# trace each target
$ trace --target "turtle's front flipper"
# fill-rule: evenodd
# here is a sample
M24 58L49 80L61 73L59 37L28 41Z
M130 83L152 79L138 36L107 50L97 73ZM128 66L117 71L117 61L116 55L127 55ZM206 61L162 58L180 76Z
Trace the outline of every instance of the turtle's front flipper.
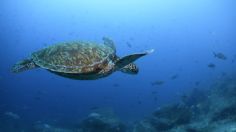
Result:
M142 53L138 53L129 55L124 57L120 59L115 63L116 69L117 70L118 70L135 61L141 57L149 54L155 51L153 50L155 49L151 49L151 50L146 51Z
M24 60L23 60L19 62L14 65L13 66L11 70L13 73L17 73L32 69L39 67L36 65L35 64L31 59L26 59Z

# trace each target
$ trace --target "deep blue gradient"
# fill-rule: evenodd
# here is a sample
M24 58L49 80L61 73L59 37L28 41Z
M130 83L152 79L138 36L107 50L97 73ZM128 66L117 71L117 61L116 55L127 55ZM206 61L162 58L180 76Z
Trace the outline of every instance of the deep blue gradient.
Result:
M220 79L223 73L230 74L235 72L236 50L236 32L235 28L236 12L236 2L232 0L155 0L50 0L1 0L0 3L0 77L0 114L9 111L16 113L26 122L34 122L39 120L47 122L52 122L56 121L71 124L75 123L87 116L93 107L112 108L120 118L128 122L140 119L148 115L154 110L161 106L178 101L180 96L185 93L196 87L207 88L212 85L212 80ZM142 58L136 62L139 67L140 71L138 75L130 75L119 72L117 72L108 77L102 79L90 81L71 80L54 75L43 69L37 69L17 74L10 73L11 66L18 61L27 57L33 52L50 45L60 42L75 40L92 41L102 43L102 36L108 36L115 42L117 49L118 55L122 57L129 54L154 48L156 52ZM214 57L213 52L222 52L227 56L227 60L221 60ZM163 85L158 85L152 86L152 83L159 80L164 81ZM217 66L211 69L207 65L213 63ZM170 79L174 75L178 75L176 79ZM194 85L199 82L199 86Z

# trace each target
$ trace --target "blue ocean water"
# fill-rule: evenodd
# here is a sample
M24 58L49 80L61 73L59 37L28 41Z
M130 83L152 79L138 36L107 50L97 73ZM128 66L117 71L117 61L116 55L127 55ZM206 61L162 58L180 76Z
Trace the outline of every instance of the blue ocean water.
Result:
M38 122L65 127L75 127L79 122L87 117L94 109L106 109L106 111L113 111L119 119L126 124L131 124L144 118L160 107L181 101L181 96L189 92L195 88L206 89L210 88L216 80L221 81L222 76L226 76L235 73L236 49L235 26L236 14L235 8L236 4L234 0L178 0L180 1L168 0L164 1L158 0L65 0L43 0L39 1L27 0L0 0L0 40L1 44L0 53L0 58L1 62L0 69L0 132L23 131L30 131L32 124ZM117 55L121 57L130 54L140 52L151 49L155 49L155 52L140 59L135 62L139 68L139 73L136 75L132 75L116 72L109 76L98 80L73 80L58 76L40 68L16 74L10 72L11 67L17 62L28 57L31 53L46 47L57 43L77 40L88 41L103 43L102 38L105 36L111 38L115 43L117 50ZM219 52L228 58L225 60L213 55Z

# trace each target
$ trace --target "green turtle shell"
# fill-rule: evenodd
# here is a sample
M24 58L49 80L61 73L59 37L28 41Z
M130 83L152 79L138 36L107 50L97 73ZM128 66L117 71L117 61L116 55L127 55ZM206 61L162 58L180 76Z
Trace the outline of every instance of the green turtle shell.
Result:
M114 50L110 47L106 45L93 43L76 41L77 42L61 43L45 48L32 54L32 58L35 64L41 67L49 70L55 72L83 74L84 73L96 73L108 65L109 62L113 60L114 54Z

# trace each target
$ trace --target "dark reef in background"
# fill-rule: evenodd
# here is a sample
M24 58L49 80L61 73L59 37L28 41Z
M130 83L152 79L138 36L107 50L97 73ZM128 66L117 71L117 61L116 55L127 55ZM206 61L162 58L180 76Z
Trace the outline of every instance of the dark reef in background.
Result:
M83 120L72 127L68 127L66 128L56 124L52 124L43 122L39 122L33 123L31 127L26 129L25 126L29 126L29 124L24 124L21 117L14 113L8 112L2 115L1 114L0 127L0 131L10 130L14 132L15 131L24 130L25 132L29 131L40 132L53 132L57 131L64 132L160 132L174 132L178 131L183 132L224 132L222 131L231 132L236 131L236 75L232 76L228 76L223 80L217 80L215 84L208 90L194 89L190 94L186 94L181 97L182 101L176 104L172 104L165 106L161 107L154 111L152 115L140 121L136 122L131 125L123 124L115 115L111 109L96 109L92 112ZM11 126L11 129L7 128Z
M83 132L125 132L126 130L126 129L125 125L120 122L114 115L110 116L104 115L99 113L99 112L96 112L92 113L84 120L80 123L80 130Z
M155 111L152 116L148 118L141 121L134 126L133 132L174 132L178 131L183 132L223 132L223 131L227 132L231 132L236 131L236 75L229 77L224 80L219 80L213 85L211 89L205 91L198 89L194 89L189 95L185 95L180 103L163 107Z

